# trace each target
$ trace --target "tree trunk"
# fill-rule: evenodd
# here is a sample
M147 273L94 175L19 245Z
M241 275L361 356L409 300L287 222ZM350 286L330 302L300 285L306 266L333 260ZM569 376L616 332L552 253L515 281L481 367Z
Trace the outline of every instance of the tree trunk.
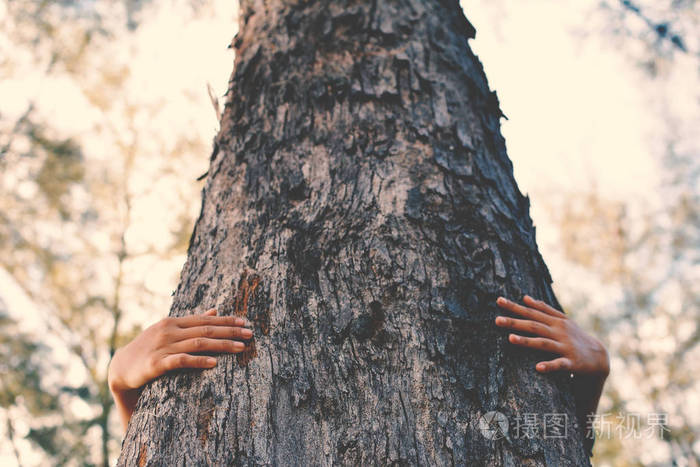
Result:
M228 464L321 465L410 464L433 465L588 465L568 375L540 375L533 366L547 354L513 347L494 322L498 294L518 299L527 292L557 306L548 270L538 251L527 198L518 191L499 126L500 112L495 93L490 92L481 64L466 44L475 32L455 0L330 1L242 0L235 67L196 226L170 314L175 317L216 307L220 314L244 315L254 322L255 339L248 353L223 356L212 370L182 372L157 379L144 390L125 437L120 465L185 465ZM484 413L498 410L511 422L507 434L484 429ZM519 415L537 413L538 430L535 436L515 435ZM567 418L561 432L547 435L541 419L552 412Z

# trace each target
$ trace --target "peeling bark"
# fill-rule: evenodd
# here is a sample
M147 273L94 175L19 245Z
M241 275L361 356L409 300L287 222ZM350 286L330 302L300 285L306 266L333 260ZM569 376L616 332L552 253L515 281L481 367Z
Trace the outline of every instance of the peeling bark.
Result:
M118 465L353 465L376 464L463 465L588 465L568 375L538 375L534 363L551 355L514 348L494 323L497 295L519 298L527 292L558 307L547 268L537 248L528 199L519 192L500 130L498 101L467 41L476 34L455 0L330 1L310 0L242 0L239 32L232 42L237 54L219 134L216 138L202 204L170 314L176 317L217 307L219 313L245 316L255 324L254 346L245 354L221 356L217 368L166 375L145 388L129 426ZM521 413L566 413L567 437L487 439L479 430L479 417L495 409L512 421Z

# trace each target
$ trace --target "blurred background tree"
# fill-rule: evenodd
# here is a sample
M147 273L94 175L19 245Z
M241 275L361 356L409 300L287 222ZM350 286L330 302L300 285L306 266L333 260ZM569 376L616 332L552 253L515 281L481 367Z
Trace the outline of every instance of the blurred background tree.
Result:
M612 371L600 410L611 414L606 421L617 427L616 414L639 414L640 431L649 430L649 415L663 412L663 439L626 439L612 432L599 435L596 447L600 459L616 460L610 465L698 465L700 457L698 453L700 420L695 409L700 405L700 382L696 377L700 352L699 303L700 194L698 190L699 161L696 154L679 154L673 144L668 145L662 191L646 199L615 200L602 196L593 188L588 193L567 193L547 205L560 230L560 247L571 268L581 267L592 276L586 283L560 283L575 318L597 333L607 343L612 359ZM614 289L619 296L615 301L603 303L591 297L605 289ZM652 457L649 452L661 453Z
M0 400L6 422L5 437L18 464L106 464L117 455L121 433L117 421L110 417L112 402L106 383L107 365L115 349L139 332L143 324L168 312L170 294L185 253L199 201L197 175L204 171L211 137L216 120L210 106L207 115L188 113L194 102L207 103L205 82L199 82L200 95L181 79L168 95L155 92L163 75L149 79L150 70L138 69L138 60L158 60L157 48L181 40L174 28L169 38L138 47L159 30L138 27L144 17L157 25L165 12L150 4L136 8L140 2L12 1L0 6L0 53L3 84L16 92L15 99L3 98L0 110L0 257L0 265L7 276L0 289L3 296L22 296L30 310L14 306L2 315L0 338L2 364L10 371L0 387ZM179 11L189 15L190 29L185 34L193 35L214 11L190 2L180 2ZM227 40L217 42L225 52Z
M699 10L695 1L672 0L661 2L619 0L600 2L600 9L590 12L603 18L600 28L592 32L611 39L610 44L647 76L644 86L648 111L656 116L655 128L649 141L658 167L658 180L653 188L633 197L614 197L603 194L593 179L588 190L572 192L564 190L556 196L543 196L541 200L558 229L557 246L565 268L582 268L588 280L572 282L559 275L561 294L566 297L574 316L600 335L608 345L612 358L612 373L599 411L611 414L606 421L612 424L612 433L599 435L596 448L600 465L661 465L700 466L700 382L696 377L700 352L700 186L700 140L696 129L700 127L698 75L700 64ZM643 441L614 433L621 421L614 417L619 413L639 417L641 432L649 428L650 417L663 424L662 434ZM614 290L615 300L607 303L595 298L602 290ZM590 32L582 34L583 40L590 37Z
M213 101L225 90L233 57L226 47L236 31L236 2L225 0L173 0L166 2L83 0L0 0L0 357L0 461L1 465L106 464L117 456L121 435L106 385L106 367L114 349L167 312L199 206L201 181L218 123L206 86L212 81ZM615 426L615 414L640 414L643 425L652 413L668 413L663 439L627 439L599 434L593 462L598 465L699 465L700 393L697 380L700 223L698 75L698 8L695 0L605 0L584 5L569 1L465 0L461 3L478 32L474 43L510 121L502 123L520 186L529 191L540 247L551 271L560 301L576 320L600 336L612 351L612 372L600 409ZM589 109L584 104L621 74L640 99L623 101L609 93ZM601 82L564 74L573 53L596 65ZM648 126L620 118L607 134L605 116L625 106L648 117ZM653 172L647 178L634 169L647 163L650 158ZM529 51L511 45L523 41ZM638 125L645 133L631 133Z

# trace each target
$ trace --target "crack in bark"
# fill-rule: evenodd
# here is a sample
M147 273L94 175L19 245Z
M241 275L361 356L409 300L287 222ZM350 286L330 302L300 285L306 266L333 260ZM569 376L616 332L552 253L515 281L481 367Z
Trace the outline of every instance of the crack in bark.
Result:
M398 389L399 398L401 403L402 409L406 423L407 430L412 433L412 435L414 446L416 461L416 465L420 465L419 458L419 453L418 444L416 436L415 429L412 430L413 424L410 418L409 419L401 388Z

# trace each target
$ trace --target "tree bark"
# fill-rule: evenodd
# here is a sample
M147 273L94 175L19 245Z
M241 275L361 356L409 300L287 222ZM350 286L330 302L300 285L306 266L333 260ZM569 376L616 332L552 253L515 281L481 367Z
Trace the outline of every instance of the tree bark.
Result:
M216 307L220 314L244 315L254 323L255 336L249 352L221 357L212 370L181 372L160 378L145 388L124 440L119 465L350 465L383 464L458 465L588 465L568 375L542 375L533 370L536 362L551 355L513 347L494 322L498 294L520 299L525 292L558 306L547 267L538 251L527 198L518 189L500 130L498 101L467 41L475 32L455 0L330 1L312 0L241 0L239 33L234 39L236 61L195 229L170 313L175 317ZM515 419L526 413L565 415L566 436L514 436ZM505 436L490 436L480 429L484 413L501 411L511 423Z

